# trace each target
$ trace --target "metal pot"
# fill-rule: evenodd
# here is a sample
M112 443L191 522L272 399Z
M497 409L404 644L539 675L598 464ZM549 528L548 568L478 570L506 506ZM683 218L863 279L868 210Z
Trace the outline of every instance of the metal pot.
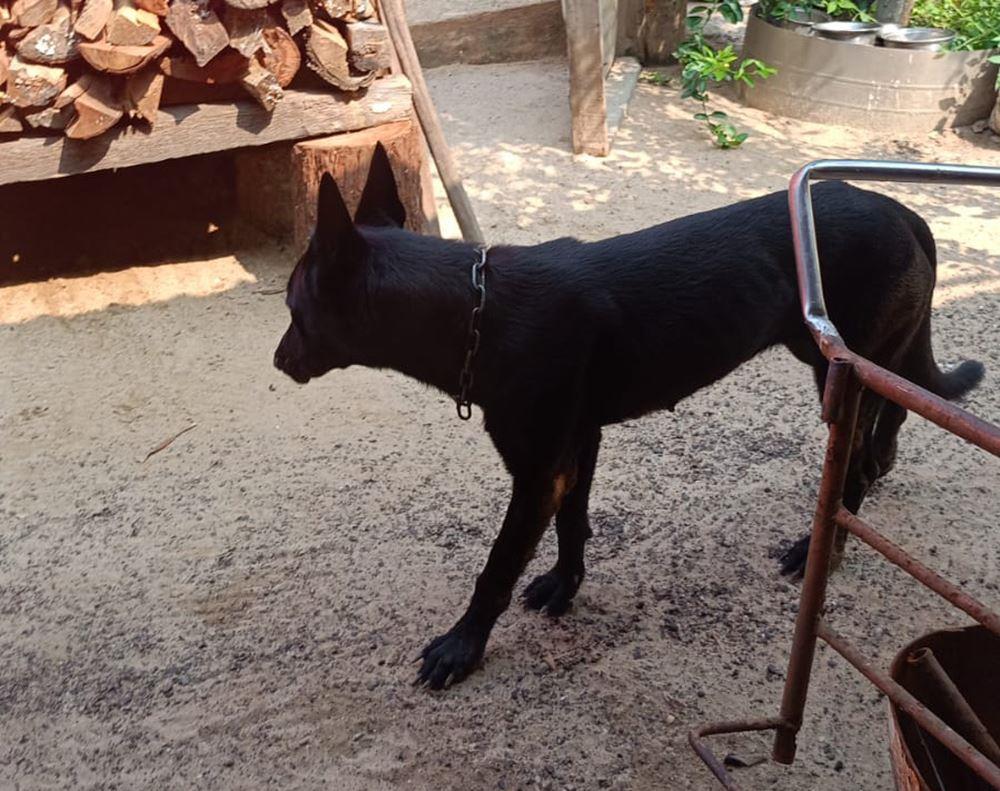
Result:
M905 28L887 29L883 27L878 36L881 43L884 47L938 51L943 49L956 38L956 33L950 30L934 28Z
M813 26L818 23L822 23L830 21L831 17L827 14L817 9L795 8L783 19L778 22L779 26L788 29L790 29L799 34L809 36L813 34Z
M881 27L878 23L833 21L813 25L814 35L824 38L855 44L872 45L876 44L876 37Z

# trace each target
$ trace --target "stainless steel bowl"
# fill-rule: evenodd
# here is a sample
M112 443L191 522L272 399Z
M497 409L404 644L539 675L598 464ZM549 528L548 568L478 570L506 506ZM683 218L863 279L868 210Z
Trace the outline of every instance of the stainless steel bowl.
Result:
M834 21L814 24L812 28L814 35L828 39L857 44L874 45L880 25L876 23Z
M878 37L884 47L938 51L944 49L956 36L956 32L945 29L916 27L918 28L899 28L880 31Z

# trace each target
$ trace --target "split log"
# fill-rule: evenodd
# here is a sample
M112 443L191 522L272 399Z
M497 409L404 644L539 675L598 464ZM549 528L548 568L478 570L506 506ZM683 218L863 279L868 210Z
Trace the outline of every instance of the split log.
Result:
M309 67L324 80L332 85L347 91L356 91L370 84L376 76L374 72L361 76L355 76L350 73L347 56L348 48L345 40L336 27L318 19L310 28L306 44L306 49Z
M167 15L169 8L169 0L135 0L136 6L141 9L157 15L159 17L163 17Z
M351 22L346 25L346 40L348 48L348 59L351 66L355 69L362 72L376 71L389 68L391 61L391 52L387 29L379 24L368 22Z
M72 24L69 6L60 6L50 22L34 28L17 44L18 55L25 61L47 65L62 65L76 59L79 55L77 44L77 37Z
M208 7L207 0L172 0L165 19L166 24L174 34L194 56L197 64L203 66L229 45L229 37L219 17Z
M96 76L87 85L85 91L73 103L77 115L65 130L65 136L75 139L89 139L100 135L115 125L124 116L121 102L116 95L112 81L108 78Z
M22 132L23 126L17 114L16 110L13 106L9 106L0 110L0 134L17 134Z
M130 74L140 70L165 52L173 42L165 36L159 36L146 46L113 46L104 41L88 42L81 42L79 46L80 54L96 70L110 74Z
M4 43L0 41L0 92L6 83L9 71L10 61Z
M248 68L241 80L241 84L251 97L255 99L263 108L269 112L273 111L277 104L283 97L284 93L276 75L255 61L250 61Z
M106 39L107 43L117 46L145 46L151 43L160 33L160 26L159 19L154 13L128 5L122 5L112 15L107 25Z
M104 29L113 10L113 0L86 0L74 26L75 31L81 36L89 40L97 39Z
M95 77L94 73L86 72L78 79L62 91L53 104L53 107L60 109L71 105L84 93Z
M37 110L25 110L22 114L26 122L33 128L39 128L60 131L65 129L72 120L75 114L75 109L71 103L65 106L57 107L55 105Z
M155 122L161 100L165 77L154 68L148 68L129 76L125 86L125 103L131 117L140 118L152 126Z
M33 28L50 22L58 7L58 0L15 0L11 9L13 21L22 28Z
M301 54L297 44L288 32L277 25L271 25L264 30L263 34L266 46L258 58L263 67L274 74L282 88L286 87L291 83L301 66Z
M226 4L234 8L241 10L251 10L264 8L275 0L225 0Z
M224 52L204 66L199 66L191 56L167 57L160 62L160 70L169 77L189 82L209 84L232 84L240 81L248 66L248 59L236 52Z
M67 83L67 76L64 68L26 63L16 56L10 62L6 91L9 101L17 107L43 107L51 104L65 88Z
M352 13L353 9L353 5L352 0L315 0L317 6L331 20L342 18Z
M223 15L223 22L229 37L229 45L246 58L251 58L259 51L265 47L264 30L271 21L266 8L245 10L227 6Z
M313 17L308 0L282 0L281 13L287 24L289 33L293 36L297 35L300 31L309 28L313 22Z

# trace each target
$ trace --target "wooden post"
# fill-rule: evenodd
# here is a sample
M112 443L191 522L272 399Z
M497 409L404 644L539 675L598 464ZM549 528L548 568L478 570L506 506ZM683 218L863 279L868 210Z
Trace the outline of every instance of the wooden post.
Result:
M328 172L334 177L351 213L355 211L366 181L375 144L381 141L389 156L401 201L407 213L406 228L421 233L426 233L428 221L424 208L420 172L426 156L419 124L412 118L371 127L358 131L309 140L291 145L285 144L239 151L236 161L237 201L241 217L252 226L273 236L291 237L295 252L301 252L307 245L314 226L318 188L323 175Z
M355 132L297 143L292 149L292 199L294 222L293 242L297 251L305 249L315 223L318 188L324 173L330 173L334 178L352 215L356 209L366 182L374 148L377 142L381 142L388 153L400 198L407 214L406 227L416 232L423 232L427 219L423 211L420 169L423 158L423 142L418 125L411 119Z
M618 35L618 55L634 55L645 65L662 65L673 61L672 54L686 35L685 20L687 4L682 0L619 0Z
M604 86L603 45L601 23L600 0L565 0L564 5L570 78L570 103L572 122L573 153L583 153L599 156L607 155L610 147L607 126L607 116Z

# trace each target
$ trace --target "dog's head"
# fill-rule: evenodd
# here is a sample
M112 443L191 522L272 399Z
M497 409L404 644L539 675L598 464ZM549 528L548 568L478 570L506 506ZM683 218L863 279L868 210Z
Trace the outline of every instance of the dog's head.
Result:
M358 351L364 347L366 330L364 316L365 283L373 251L359 227L389 226L402 227L405 221L405 210L400 201L388 157L382 145L378 143L354 221L350 216L337 185L328 173L323 176L319 190L316 226L308 248L293 270L286 292L286 304L291 314L291 321L274 354L274 365L301 385L331 370L362 362Z

